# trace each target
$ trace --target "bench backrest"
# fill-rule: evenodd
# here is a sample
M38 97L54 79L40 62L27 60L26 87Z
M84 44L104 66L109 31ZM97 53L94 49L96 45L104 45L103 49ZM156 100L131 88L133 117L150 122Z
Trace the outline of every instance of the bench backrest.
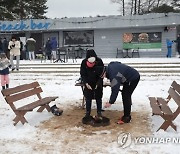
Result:
M14 111L16 108L13 103L19 100L35 95L37 95L39 99L41 99L40 92L41 94L42 90L38 82L32 82L34 83L26 84L22 85L14 87L15 88L10 88L2 90L2 93L6 101L11 107Z
M176 81L172 81L174 82L172 83L170 88L169 89L168 93L169 93L168 99L173 98L173 99L179 107L180 105L180 86Z

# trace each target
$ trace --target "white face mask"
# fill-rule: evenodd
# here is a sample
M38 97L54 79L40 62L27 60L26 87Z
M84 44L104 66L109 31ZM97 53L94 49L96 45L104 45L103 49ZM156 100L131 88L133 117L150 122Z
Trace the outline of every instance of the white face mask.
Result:
M91 63L95 62L96 57L95 59L95 57L92 57L88 58L88 61Z

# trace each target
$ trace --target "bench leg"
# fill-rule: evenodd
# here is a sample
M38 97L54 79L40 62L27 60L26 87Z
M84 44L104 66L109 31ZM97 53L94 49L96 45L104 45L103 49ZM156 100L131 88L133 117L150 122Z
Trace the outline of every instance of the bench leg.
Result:
M20 120L23 125L25 124L23 123L28 123L24 116L27 112L28 111L16 111L15 114L16 112L16 117L12 120L15 122L14 125L15 126Z
M166 130L170 125L175 131L177 131L176 127L173 123L173 121L172 123L173 118L174 117L170 116L161 115L161 117L165 120L163 124L161 125L157 131L161 130L159 129L163 129L165 132Z
M46 108L49 113L51 111L50 108L49 104L44 104L46 105L42 105L37 111L37 112L41 112Z
M82 104L81 108L84 109L85 107L85 98L83 94L83 97Z
M175 118L179 115L180 111L180 107L176 108L178 109L173 113L173 120L175 120Z

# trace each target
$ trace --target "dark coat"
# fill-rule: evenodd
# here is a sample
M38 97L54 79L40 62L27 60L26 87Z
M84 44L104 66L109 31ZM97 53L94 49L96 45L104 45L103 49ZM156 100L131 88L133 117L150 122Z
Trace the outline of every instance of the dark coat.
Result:
M93 50L91 51L87 51L86 58L82 61L81 65L80 72L81 77L84 84L88 83L92 88L93 90L86 89L88 88L85 85L84 91L84 95L86 99L101 99L102 97L103 91L102 93L103 89L103 79L100 78L95 72L95 66L100 66L104 66L102 59L97 57L97 56ZM91 68L87 67L86 63L88 58L90 57L94 57L96 58L95 65L94 67ZM98 85L96 89L95 90L96 85Z
M119 92L120 86L121 85L123 85L125 83L129 83L139 78L140 76L139 72L133 68L124 64L123 64L119 62L111 62L106 68L106 76L109 80L110 79L111 84L111 88L112 90L110 98L109 103L113 104L115 102Z
M180 54L180 36L176 39L178 40L173 41L177 43L177 49Z
M8 49L8 41L5 39L4 38L3 45L3 49L4 53L7 53Z
M52 47L51 46L51 41L49 39L46 43L45 49L47 54L51 54Z

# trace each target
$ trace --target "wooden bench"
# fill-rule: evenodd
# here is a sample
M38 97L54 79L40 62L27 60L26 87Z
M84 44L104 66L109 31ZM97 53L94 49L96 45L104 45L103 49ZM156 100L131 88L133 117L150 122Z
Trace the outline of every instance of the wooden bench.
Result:
M160 131L158 130L163 129L165 131L170 125L176 132L177 130L177 129L173 122L179 114L180 112L180 85L175 81L173 81L170 88L169 87L168 94L169 94L167 98L166 99L159 97L149 97L150 103L152 110L153 115L157 115L161 116L164 120L164 122L159 128L157 131ZM168 103L169 105L170 100L173 100L177 105L177 109L173 112L169 106Z
M3 90L2 89L2 93L6 101L10 106L14 112L16 116L13 120L15 126L19 121L23 124L27 122L28 123L25 117L24 117L27 112L31 112L34 109L38 107L40 108L36 111L38 112L42 112L45 108L48 112L50 112L50 108L49 104L51 101L55 101L58 97L48 97L42 98L40 94L42 92L43 92L38 82L33 82L33 83L21 85L16 87ZM20 105L20 103L28 102L28 97L33 96L33 95L37 95L37 100L31 103L21 106ZM20 107L16 107L19 106L20 106ZM15 102L16 104L15 106Z

